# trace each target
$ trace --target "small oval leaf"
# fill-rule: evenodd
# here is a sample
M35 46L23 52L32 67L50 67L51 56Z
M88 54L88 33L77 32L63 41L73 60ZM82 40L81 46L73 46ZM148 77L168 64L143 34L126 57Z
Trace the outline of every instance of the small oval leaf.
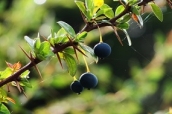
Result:
M65 62L66 62L68 69L68 71L71 76L75 76L77 69L77 65L76 61L73 56L69 55L71 54L63 53Z
M74 30L70 25L65 22L61 21L56 22L63 28L64 28L65 31L73 38L75 38L76 34Z
M2 103L0 103L0 114L10 114L10 112L6 106Z
M150 5L152 9L153 12L158 19L162 22L163 20L163 14L161 10L156 4L152 3L150 3Z

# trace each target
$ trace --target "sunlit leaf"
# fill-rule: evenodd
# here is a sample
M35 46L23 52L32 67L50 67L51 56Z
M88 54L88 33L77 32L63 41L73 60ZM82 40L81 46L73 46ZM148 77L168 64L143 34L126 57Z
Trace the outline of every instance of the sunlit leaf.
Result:
M62 28L58 30L57 35L57 39L59 37L63 37L67 35L67 33L65 29L63 28Z
M41 60L43 60L47 58L48 57L53 55L52 51L50 49L50 43L47 41L43 41L45 42L42 42L40 47L37 53L36 52L36 57L40 59Z
M0 102L5 102L7 97L7 92L2 88L0 88Z
M86 17L88 18L87 15L86 9L84 3L85 2L79 1L75 1L76 4L80 10L85 16Z
M94 4L93 0L85 0L85 4L87 12L87 14L89 17L90 18L94 17L93 16Z
M34 46L35 40L32 39L27 36L24 36L24 38L26 41L30 46L32 49Z
M63 28L64 28L65 31L73 38L75 38L76 34L74 30L70 25L65 22L61 21L56 22Z
M11 76L13 72L11 68L7 67L5 70L0 72L0 79L4 79L10 76L10 74Z
M0 103L0 114L10 114L10 112L8 108L2 103Z
M125 7L123 5L119 5L121 6L118 6L115 12L115 16L117 16L122 12L124 11Z
M62 51L65 53L70 54L75 54L74 49L72 48L66 48Z
M69 54L64 53L63 56L64 54L64 59L67 65L69 74L72 76L75 76L77 69L77 64L75 58Z
M160 8L155 4L151 2L150 5L152 9L153 12L158 19L162 22L163 20L163 14Z
M99 8L104 11L104 15L109 18L113 18L114 17L114 13L112 8L106 4L104 4Z
M21 74L20 77L23 78L29 78L29 76L28 76L30 72L31 71L27 70Z
M87 35L87 32L84 31L84 32L77 34L77 36L75 40L78 41L83 41Z
M110 8L103 11L106 13L104 13L106 17L110 18L110 19L114 17L114 13L112 9Z
M40 47L41 43L40 38L36 38L35 41L34 46L34 50L38 50Z
M57 38L56 36L54 43L55 41L55 44L67 42L65 41L68 41L67 34L66 30L64 28L60 28L62 29L58 30L57 34Z

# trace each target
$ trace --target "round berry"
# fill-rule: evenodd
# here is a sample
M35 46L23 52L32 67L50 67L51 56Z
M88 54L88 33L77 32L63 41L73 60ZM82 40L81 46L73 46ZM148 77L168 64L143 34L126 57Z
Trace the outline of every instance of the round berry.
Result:
M95 55L99 57L101 59L102 59L110 55L111 51L111 47L106 43L103 43L101 42L99 43L94 46L94 51Z
M88 88L89 89L95 87L97 85L98 81L97 77L93 74L91 73L85 72L87 73L83 73L80 77L79 79L81 84L84 88Z
M73 92L80 94L83 90L84 89L82 85L81 85L79 81L75 81L71 83L70 88Z

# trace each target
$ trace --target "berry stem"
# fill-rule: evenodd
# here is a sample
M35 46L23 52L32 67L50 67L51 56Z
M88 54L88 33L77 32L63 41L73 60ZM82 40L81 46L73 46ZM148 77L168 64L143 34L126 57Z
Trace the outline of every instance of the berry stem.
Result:
M75 82L77 80L78 79L74 76L73 78Z
M97 23L98 22L94 21L98 29L100 37L100 42L99 40L100 43L103 42L102 36L100 28Z
M90 72L88 65L88 64L84 55L83 56L83 57L85 64L87 72Z

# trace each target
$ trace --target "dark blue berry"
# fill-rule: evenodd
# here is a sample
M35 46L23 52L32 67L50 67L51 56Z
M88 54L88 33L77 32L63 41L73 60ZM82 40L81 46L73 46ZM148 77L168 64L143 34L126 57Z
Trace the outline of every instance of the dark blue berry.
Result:
M94 46L94 51L95 55L99 57L101 59L102 59L110 55L111 51L111 47L106 43L103 43L101 42L99 43Z
M82 85L81 85L79 81L75 81L71 83L70 88L73 92L80 94L83 90L84 89Z
M88 88L89 89L95 87L97 85L98 81L97 77L93 74L88 72L84 73L80 76L80 78L79 79L81 84L84 88Z

